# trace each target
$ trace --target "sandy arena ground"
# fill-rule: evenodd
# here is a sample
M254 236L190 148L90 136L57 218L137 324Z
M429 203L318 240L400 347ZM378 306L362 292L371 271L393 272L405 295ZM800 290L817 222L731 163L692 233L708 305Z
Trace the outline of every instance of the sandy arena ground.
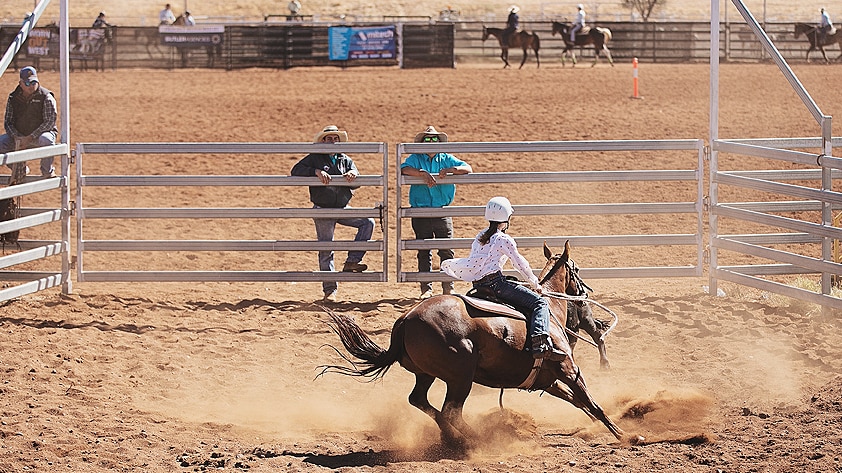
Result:
M706 278L674 280L594 280L594 298L617 312L621 322L607 340L613 369L600 371L595 349L580 343L575 354L595 398L624 430L647 438L639 447L619 443L602 427L562 401L535 393L507 391L505 405L514 415L504 420L497 412L497 391L476 386L466 406L467 421L486 433L478 450L457 453L440 447L434 422L406 402L414 378L396 365L382 381L368 385L337 374L316 378L318 365L342 361L324 344L338 344L315 300L320 296L319 284L138 284L78 283L67 297L53 289L0 305L0 472L201 471L214 469L259 471L486 472L545 471L569 472L666 471L753 472L829 472L842 470L842 445L838 428L842 411L840 323L837 314L823 314L812 306L726 284L727 298L705 295ZM549 61L541 70L461 67L457 70L319 69L220 71L126 71L72 74L72 142L129 141L307 141L326 123L346 128L354 141L404 142L432 123L458 141L708 138L708 79L707 65L640 65L641 100L631 100L631 65L565 68ZM720 137L817 136L818 128L773 65L723 65ZM85 168L95 174L242 173L285 175L299 156L190 158L166 154L149 163L131 159L96 161ZM416 284L340 284L341 301L332 308L352 315L381 346L387 346L392 322L416 303ZM794 69L824 112L839 117L842 105L837 66L799 65ZM474 170L556 170L565 164L524 155L473 159ZM312 236L312 221L257 222L248 235L285 239ZM241 264L260 267L317 267L314 252L288 256L258 253ZM305 193L274 188L247 196L259 205L307 205ZM238 224L191 224L176 230L222 240L240 238ZM223 191L194 188L173 195L177 205L227 200ZM481 205L493 189L461 186L457 197L461 205ZM147 195L121 188L92 201L147 203ZM180 266L181 258L156 251L144 256L148 267ZM592 250L576 259L582 267L612 263L611 257ZM481 221L458 222L459 236L473 236ZM524 219L511 230L516 236L537 232ZM42 84L58 91L58 74L43 72ZM591 165L606 168L623 165L597 155ZM363 173L379 174L379 163L362 160ZM0 77L0 90L12 90L16 76ZM617 232L635 233L639 222L629 219ZM377 194L360 193L359 206L379 200ZM443 389L436 383L430 400L440 405ZM106 226L96 232L136 231ZM140 227L139 238L155 237ZM533 267L544 262L531 253Z

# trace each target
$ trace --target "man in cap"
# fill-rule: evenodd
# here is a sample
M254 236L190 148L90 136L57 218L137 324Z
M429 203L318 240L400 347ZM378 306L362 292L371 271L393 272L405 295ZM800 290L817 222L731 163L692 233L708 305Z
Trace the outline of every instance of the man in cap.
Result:
M56 126L57 112L56 100L53 93L40 85L36 69L30 65L20 70L20 79L18 85L8 98L5 113L4 126L6 133L0 136L0 153L4 153L31 148L54 145L58 134ZM53 166L54 157L48 157L41 160L40 169L42 177L55 177L55 170Z
M449 175L458 175L471 173L473 169L470 165L451 154L443 152L411 153L401 165L401 174L404 175L423 178L424 184L411 184L409 194L409 205L414 208L440 208L451 204L455 195L455 184L444 183ZM416 239L445 238L452 238L453 233L452 217L412 217L411 222ZM425 130L416 134L414 142L419 143L436 143L447 142L447 134L436 130L433 126L428 126ZM430 250L417 250L418 272L430 272L432 267L432 255ZM421 299L426 299L432 296L432 282L421 282ZM454 257L453 249L439 249L438 254L441 261L445 261ZM451 294L453 287L453 281L444 281L442 285L443 294Z
M573 26L570 32L570 41L575 43L575 39L577 32L581 31L585 26L585 19L586 15L583 4L578 4L576 17L574 21Z
M315 209L324 208L345 208L358 187L343 185L329 186L332 176L343 176L347 182L353 182L359 173L355 164L349 156L343 153L311 153L294 165L290 175L302 177L318 177L323 185L309 187L310 199ZM357 232L354 241L368 241L371 237L375 223L372 218L350 217L348 218L314 218L317 240L322 241L332 241L336 224L357 228ZM331 124L315 135L314 143L331 143L346 142L348 138L347 132ZM368 267L362 261L365 251L349 251L342 272L364 272ZM334 271L334 251L318 251L320 271ZM324 302L337 302L337 282L333 281L323 281Z

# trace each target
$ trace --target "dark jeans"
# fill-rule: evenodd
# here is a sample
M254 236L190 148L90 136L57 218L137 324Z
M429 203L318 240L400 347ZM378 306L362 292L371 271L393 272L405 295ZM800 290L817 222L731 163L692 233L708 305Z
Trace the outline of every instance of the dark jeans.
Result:
M415 235L415 239L446 238L452 238L453 232L452 217L426 217L424 218L412 218L411 222ZM419 250L417 254L418 266L418 272L430 272L432 268L432 255L431 250ZM438 254L441 262L454 257L453 250L449 249L439 249ZM422 293L432 289L432 282L422 282L420 284ZM443 290L447 289L452 290L453 286L453 281L443 281L442 286Z
M474 282L474 286L487 287L494 291L498 298L510 304L528 316L529 320L528 327L528 338L538 335L549 335L549 324L550 312L548 302L537 293L523 286L507 280L501 274L488 281L481 283Z

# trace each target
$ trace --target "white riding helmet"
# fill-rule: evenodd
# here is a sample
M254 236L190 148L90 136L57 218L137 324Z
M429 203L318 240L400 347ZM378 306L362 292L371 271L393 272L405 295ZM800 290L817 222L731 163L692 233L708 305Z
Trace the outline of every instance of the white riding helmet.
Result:
M492 222L505 222L509 221L510 217L513 213L513 207L506 197L497 196L490 199L486 206L485 215L485 219Z

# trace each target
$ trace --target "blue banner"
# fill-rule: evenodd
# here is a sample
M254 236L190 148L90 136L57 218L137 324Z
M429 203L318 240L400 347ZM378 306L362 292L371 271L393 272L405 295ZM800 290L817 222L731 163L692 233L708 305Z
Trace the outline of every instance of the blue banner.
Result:
M395 25L379 27L329 27L329 60L378 59L390 59L396 57Z

